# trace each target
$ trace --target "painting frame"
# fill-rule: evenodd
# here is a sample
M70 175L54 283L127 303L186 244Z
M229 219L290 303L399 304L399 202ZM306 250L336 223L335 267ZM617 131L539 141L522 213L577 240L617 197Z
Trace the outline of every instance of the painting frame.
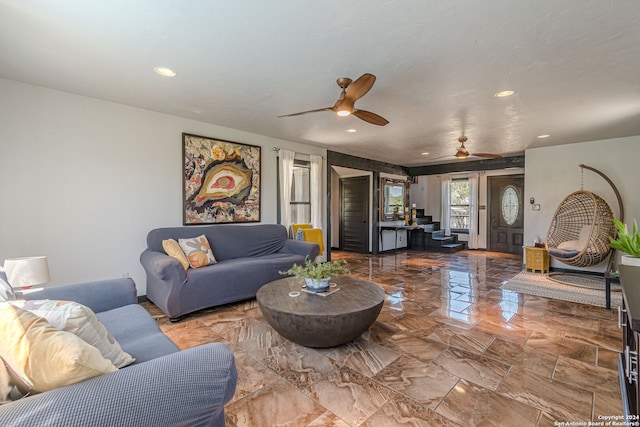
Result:
M183 187L183 225L198 225L261 222L261 147L254 145L186 133L182 133Z

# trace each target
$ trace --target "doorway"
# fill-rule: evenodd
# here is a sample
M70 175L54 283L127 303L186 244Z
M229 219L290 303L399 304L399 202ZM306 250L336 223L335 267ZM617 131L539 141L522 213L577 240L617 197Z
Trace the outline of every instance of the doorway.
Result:
M370 216L369 211L369 204L370 180L369 176L357 176L359 177L343 178L340 179L340 249L353 252L362 253L369 253L369 237L370 227L369 220Z
M489 220L488 227L489 244L487 250L498 252L517 254L522 254L524 239L523 227L524 219L524 175L514 175L512 176L502 176L488 177L488 190L489 209L488 216Z

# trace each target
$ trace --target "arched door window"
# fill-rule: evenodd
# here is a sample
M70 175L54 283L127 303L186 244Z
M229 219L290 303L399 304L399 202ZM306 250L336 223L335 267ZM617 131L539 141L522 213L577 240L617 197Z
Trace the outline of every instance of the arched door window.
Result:
M517 221L519 214L520 210L520 206L518 194L517 190L513 185L508 185L504 190L501 200L502 214L504 222L508 225L513 225Z

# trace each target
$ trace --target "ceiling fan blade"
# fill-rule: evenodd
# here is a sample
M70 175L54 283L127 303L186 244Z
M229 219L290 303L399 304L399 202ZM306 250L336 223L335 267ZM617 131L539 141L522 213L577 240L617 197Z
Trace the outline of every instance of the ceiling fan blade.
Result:
M486 153L474 153L470 155L472 155L476 157L491 158L502 158L502 156L498 154Z
M328 107L324 108L312 110L311 110L290 114L277 116L278 118L287 117L297 116L301 115L323 111L331 111L332 109L332 107Z
M368 111L362 110L353 110L352 114L364 121L375 125L382 126L388 125L389 121L378 115L374 113Z
M375 82L376 78L373 74L365 73L347 87L345 98L353 102L364 96L371 88Z

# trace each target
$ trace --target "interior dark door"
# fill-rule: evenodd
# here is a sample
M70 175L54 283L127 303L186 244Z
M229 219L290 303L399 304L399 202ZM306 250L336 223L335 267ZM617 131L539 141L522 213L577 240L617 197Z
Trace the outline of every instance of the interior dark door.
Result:
M370 185L368 176L345 178L340 178L340 246L342 250L360 253L369 253L369 234L370 230L369 219L369 199Z
M489 222L489 250L517 254L522 254L523 249L524 197L524 178L521 174L512 176L488 177L489 197L489 210L488 214Z

